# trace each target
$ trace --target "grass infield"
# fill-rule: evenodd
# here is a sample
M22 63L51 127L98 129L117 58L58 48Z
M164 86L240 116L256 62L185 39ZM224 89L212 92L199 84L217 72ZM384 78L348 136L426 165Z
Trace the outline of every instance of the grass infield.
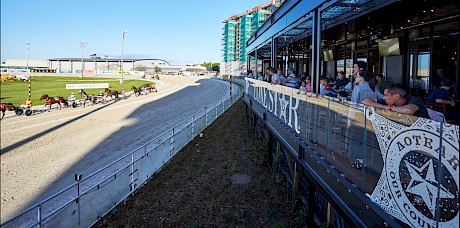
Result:
M80 96L78 93L79 89L66 89L66 84L82 84L109 83L109 89L119 91L123 88L127 91L131 91L131 87L134 86L138 87L147 83L153 84L155 83L139 80L125 80L123 85L119 83L119 79L101 78L90 78L68 77L33 76L31 77L31 87L32 105L40 105L45 104L45 100L41 101L39 99L43 94L47 94L50 96L61 96L67 99L73 91L76 98L80 100ZM18 106L28 98L28 82L14 81L5 82L0 84L0 101L3 103L11 103ZM105 89L84 89L89 94L97 94Z

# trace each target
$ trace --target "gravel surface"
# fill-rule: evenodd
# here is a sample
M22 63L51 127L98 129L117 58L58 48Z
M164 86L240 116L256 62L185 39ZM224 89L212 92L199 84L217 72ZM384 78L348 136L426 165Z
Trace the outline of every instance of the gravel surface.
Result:
M21 116L6 118L1 121L1 201L1 218L2 222L73 183L75 174L81 174L85 177L147 142L205 107L210 107L217 101L229 93L228 83L213 79L202 77L172 77L164 76L160 79L165 85L156 93L136 97L132 96L128 99L100 105L72 108L65 108L30 116Z

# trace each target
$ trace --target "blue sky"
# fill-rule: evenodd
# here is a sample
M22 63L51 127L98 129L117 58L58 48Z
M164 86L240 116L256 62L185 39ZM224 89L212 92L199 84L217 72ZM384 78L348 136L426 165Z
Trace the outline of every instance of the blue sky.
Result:
M81 58L80 41L89 42L83 56L88 57L92 54L117 58L121 57L122 31L128 31L124 44L124 58L157 58L166 60L175 65L207 62L211 61L216 62L221 61L221 55L222 21L234 15L270 0L178 0L132 0L128 1L114 0L81 0L77 1L41 0L1 0L1 61L8 59L27 59L26 42L30 43L29 54L29 59L70 58Z

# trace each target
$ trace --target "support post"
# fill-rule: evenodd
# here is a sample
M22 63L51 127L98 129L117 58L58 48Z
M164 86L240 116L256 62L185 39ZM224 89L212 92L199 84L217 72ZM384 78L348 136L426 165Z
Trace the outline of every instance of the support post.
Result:
M230 96L232 96L232 75L230 75Z

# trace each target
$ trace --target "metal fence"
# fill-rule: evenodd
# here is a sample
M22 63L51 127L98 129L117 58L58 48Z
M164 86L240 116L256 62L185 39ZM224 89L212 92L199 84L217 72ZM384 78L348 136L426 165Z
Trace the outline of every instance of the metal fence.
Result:
M93 225L101 218L140 187L150 176L157 172L178 152L194 138L236 102L243 94L243 89L235 89L233 93L215 102L212 107L207 107L140 147L90 175L82 179L76 175L76 183L47 198L5 222L0 226L6 228L13 227L86 227Z

